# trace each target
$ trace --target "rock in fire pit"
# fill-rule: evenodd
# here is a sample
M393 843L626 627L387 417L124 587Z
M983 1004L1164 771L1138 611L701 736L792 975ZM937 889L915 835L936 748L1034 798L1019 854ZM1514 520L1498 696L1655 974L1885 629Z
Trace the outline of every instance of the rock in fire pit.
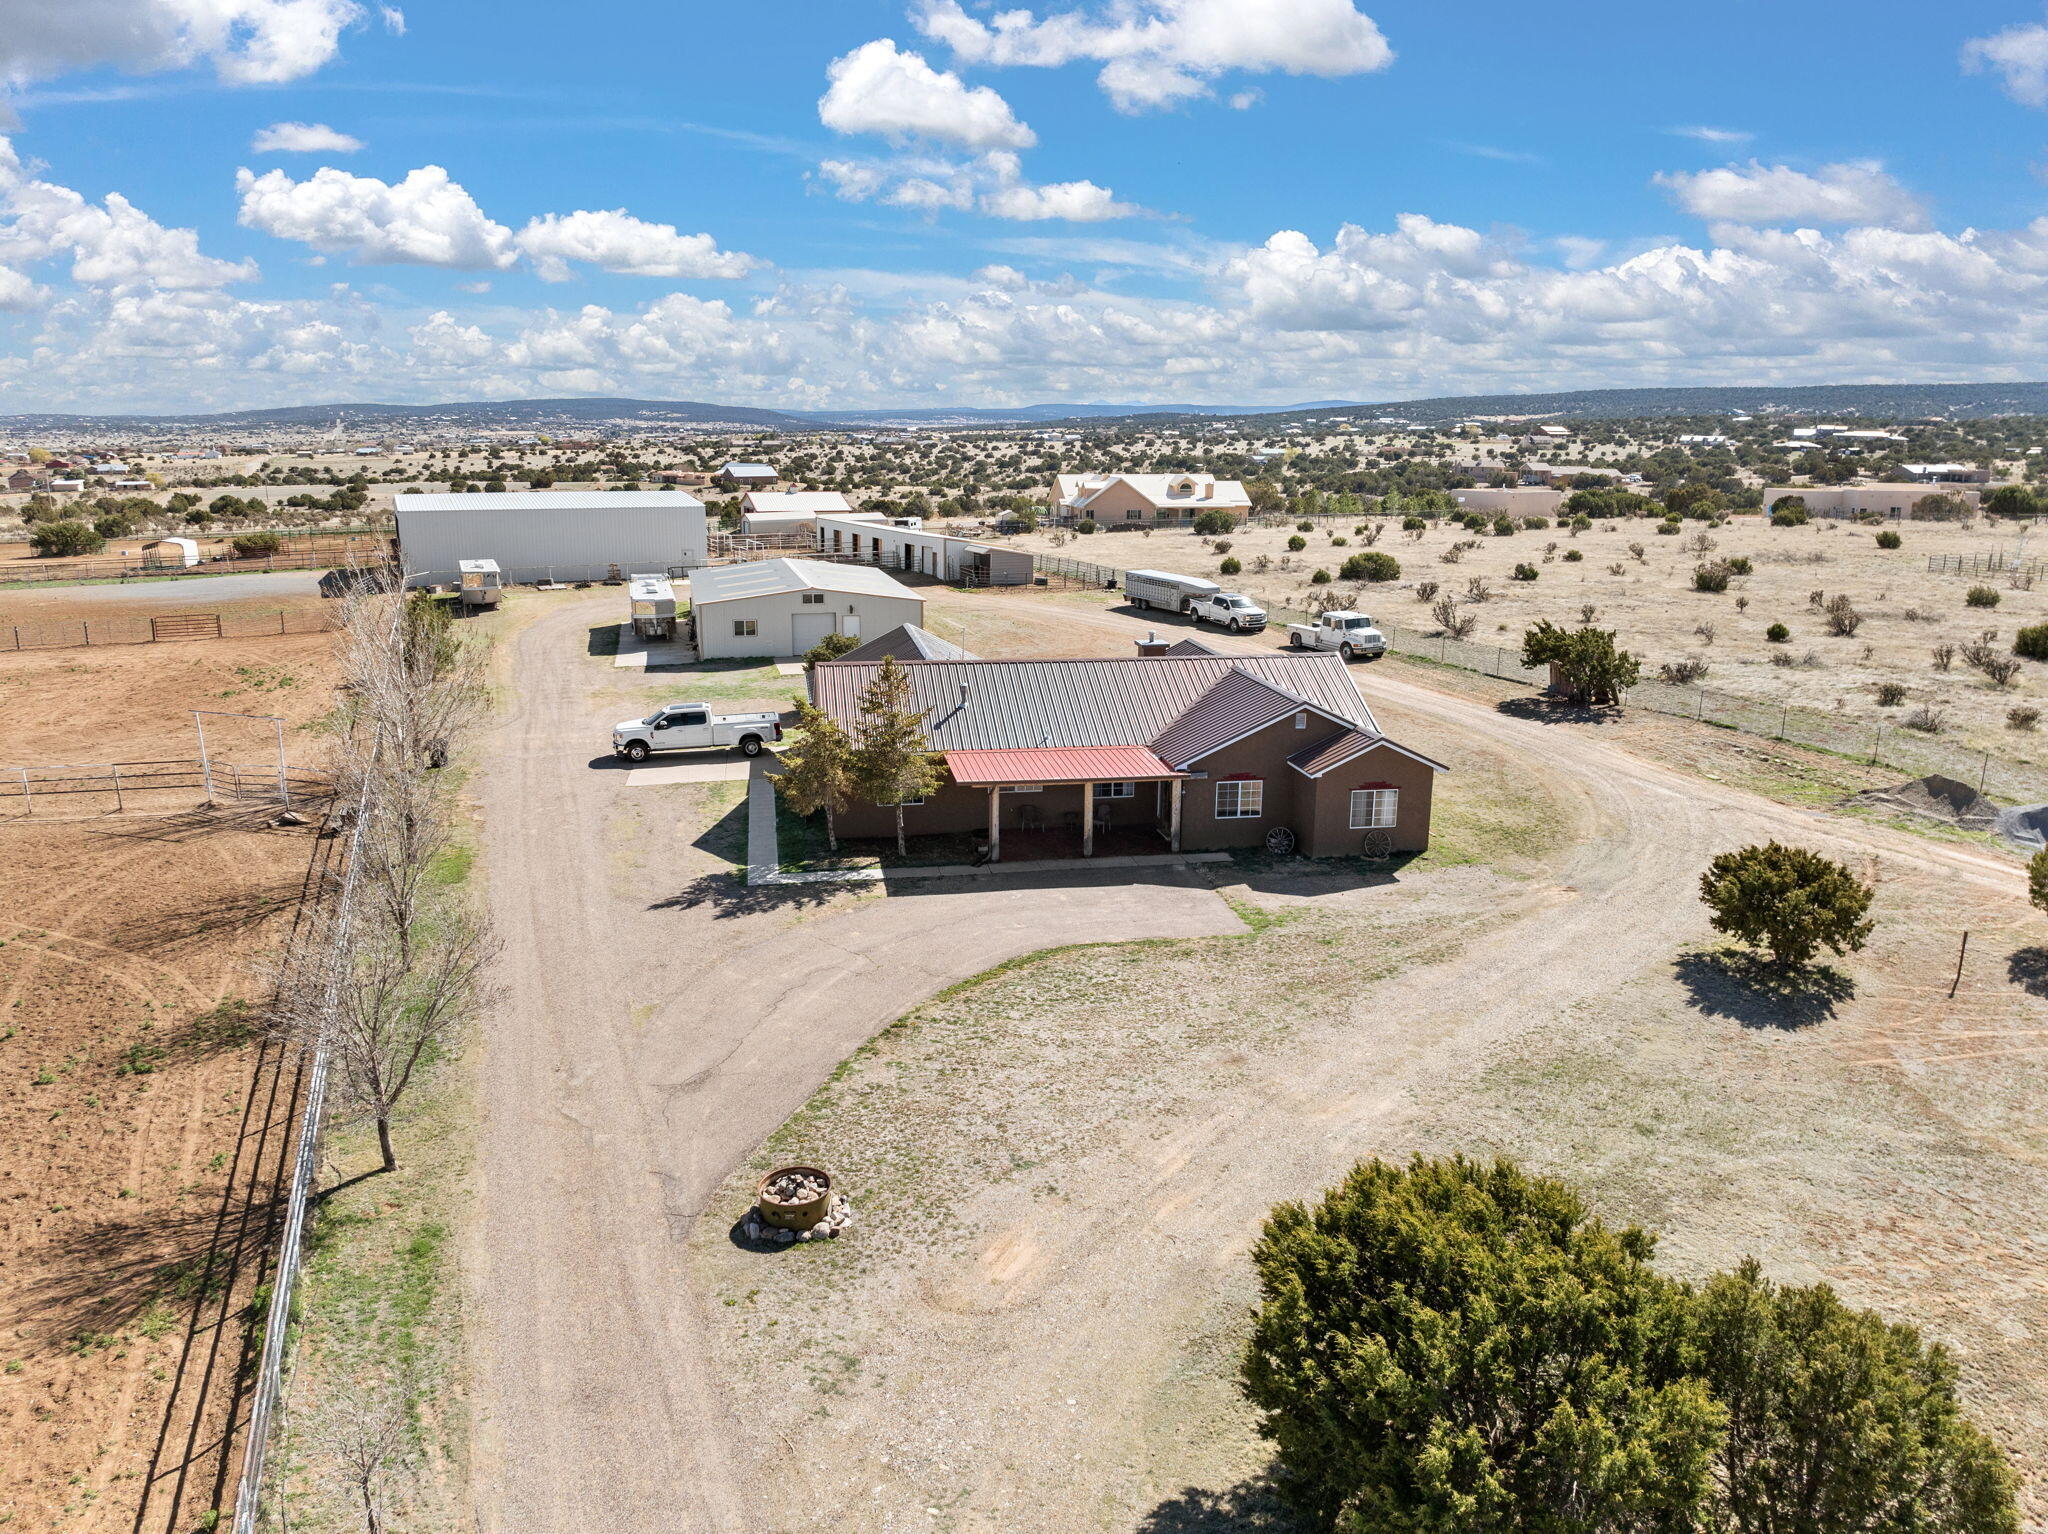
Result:
M784 1243L836 1237L853 1221L853 1210L844 1195L837 1191L830 1172L811 1166L786 1166L772 1171L760 1181L756 1206L748 1211L743 1230L748 1240Z

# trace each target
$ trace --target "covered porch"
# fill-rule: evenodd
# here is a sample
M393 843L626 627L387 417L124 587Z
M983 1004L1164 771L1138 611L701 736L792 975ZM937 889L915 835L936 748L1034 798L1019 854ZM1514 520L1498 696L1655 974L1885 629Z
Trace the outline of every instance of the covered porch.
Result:
M1181 806L1183 777L1149 749L1135 746L953 750L943 754L953 784L986 793L988 861L1001 861L1006 818L1014 837L1043 857L1050 837L1076 836L1082 857L1095 856L1099 840L1122 843L1130 832L1147 830L1164 839L1172 852L1181 851Z

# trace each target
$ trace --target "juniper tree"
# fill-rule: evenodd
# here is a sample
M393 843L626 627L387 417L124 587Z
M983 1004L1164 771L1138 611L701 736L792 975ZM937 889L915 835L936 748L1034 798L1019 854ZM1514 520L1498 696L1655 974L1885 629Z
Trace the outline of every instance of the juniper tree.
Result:
M853 741L837 720L801 697L795 700L797 718L793 737L777 752L783 770L771 775L779 791L799 815L808 816L822 809L825 815L830 848L837 853L836 814L843 809L853 793Z
M1771 842L1716 856L1701 880L1701 898L1709 908L1714 929L1769 952L1774 963L1787 968L1807 965L1824 946L1838 955L1861 950L1875 925L1866 917L1875 892L1844 866L1809 850Z
M929 710L912 710L910 675L893 657L886 657L858 698L849 773L856 793L879 806L893 806L899 856L905 852L904 801L927 798L938 786L939 776L923 725Z

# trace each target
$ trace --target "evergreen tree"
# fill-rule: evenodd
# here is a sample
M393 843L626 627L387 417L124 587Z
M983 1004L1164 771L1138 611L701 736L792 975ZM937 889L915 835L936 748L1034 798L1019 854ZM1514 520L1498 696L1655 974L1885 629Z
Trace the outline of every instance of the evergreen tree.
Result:
M1750 945L1767 949L1775 963L1788 968L1808 964L1823 946L1838 954L1861 950L1875 925L1866 917L1874 892L1846 867L1813 852L1772 841L1715 857L1700 883L1713 927Z
M924 726L928 711L910 709L910 676L893 657L886 657L859 697L850 766L855 792L879 806L893 806L899 855L905 853L904 801L926 798L938 788L939 770L931 755Z
M777 752L783 769L772 776L777 787L798 814L805 816L824 810L830 848L837 853L836 816L851 796L853 743L839 722L803 698L796 698L796 735Z

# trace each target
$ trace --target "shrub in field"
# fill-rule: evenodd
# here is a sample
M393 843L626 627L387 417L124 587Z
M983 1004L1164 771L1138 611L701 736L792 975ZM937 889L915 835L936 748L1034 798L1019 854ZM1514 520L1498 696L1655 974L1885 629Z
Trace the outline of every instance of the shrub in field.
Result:
M1091 518L1084 518L1075 525L1075 530L1078 534L1087 535L1095 533L1098 529L1098 524Z
M1415 596L1418 601L1426 603L1432 601L1436 596L1440 588L1438 582L1431 580L1426 580L1417 583L1414 589Z
M1569 701L1581 705L1613 704L1640 679L1640 659L1616 646L1614 632L1585 627L1575 630L1562 629L1546 619L1524 632L1521 665L1531 668L1555 667L1559 692Z
M1660 680L1671 685L1694 685L1702 681L1709 673L1709 664L1703 659L1696 657L1688 657L1674 663L1667 663L1660 666Z
M1226 539L1217 539L1212 546L1212 551L1220 556L1229 553L1234 545L1232 540Z
M1956 646L1950 642L1934 645L1930 652L1934 669L1943 672L1950 671L1956 655Z
M92 525L95 532L103 539L111 540L127 537L136 531L136 522L124 513L107 513L96 518Z
M2044 848L2029 861L2029 893L2031 904L2048 913L2048 848Z
M1548 518L1538 515L1532 515L1523 517L1521 524L1525 530L1545 530L1550 526Z
M1345 559L1341 568L1342 577L1347 580L1375 582L1398 580L1402 571L1399 562L1393 555L1379 551L1367 551L1351 555Z
M1876 696L1877 704L1882 707L1894 707L1903 703L1907 695L1907 690L1903 683L1885 682L1877 685Z
M2021 627L2014 636L2013 653L2027 659L2048 661L2048 623Z
M1424 518L1411 515L1404 517L1402 524L1402 530L1412 532L1426 530L1428 523Z
M1286 545L1289 550L1295 553L1306 549L1306 539L1298 534L1289 537Z
M1772 504L1770 521L1774 527L1793 527L1807 524L1809 517L1809 510L1803 498L1797 495L1787 495L1780 498Z
M64 557L99 553L105 546L105 537L83 521L66 519L36 525L30 535L30 543L37 555L47 557Z
M1767 641L1776 644L1782 644L1788 642L1791 636L1791 632L1787 626L1780 622L1773 622L1766 630Z
M1215 536L1228 534L1234 531L1238 521L1237 517L1228 511L1213 508L1197 517L1193 525L1195 533L1202 536Z
M1444 596L1437 599L1432 606L1432 614L1448 637L1461 640L1466 639L1476 626L1476 617L1460 612L1454 597Z
M1824 610L1828 632L1837 637L1852 637L1860 626L1863 619L1845 594L1839 594L1827 602Z
M1331 534L1329 541L1333 547L1346 547L1349 543L1349 539L1341 535Z
M1914 502L1908 512L1909 519L1948 522L1969 522L1974 515L1969 503L1959 494L1952 492L1942 492L1924 496Z
M1226 575L1236 575L1241 573L1243 567L1240 561L1234 557L1225 557L1219 565L1219 573Z
M1317 568L1311 576L1311 583L1318 585L1328 584L1332 579L1331 572L1323 568Z
M1563 552L1562 557L1565 562L1581 562L1584 557L1583 551L1576 548L1570 548Z
M1701 898L1708 908L1712 927L1766 953L1775 964L1788 967L1808 965L1823 946L1838 954L1861 950L1874 927L1867 915L1874 891L1844 866L1809 850L1772 841L1715 857L1701 880Z
M1531 582L1538 579L1539 573L1537 567L1527 563L1518 563L1512 570L1512 579L1525 582Z
M237 558L253 558L276 554L283 546L283 538L277 532L254 532L236 535L230 542Z
M2042 714L2039 708L2028 706L2015 706L2007 711L2006 720L2008 728L2017 731L2032 731L2037 725Z
M1898 532L1890 530L1879 531L1875 536L1876 546L1881 549L1894 550L1902 547L1902 538Z
M1901 723L1904 727L1928 734L1939 734L1945 727L1945 715L1934 709L1923 705L1901 719Z
M1627 545L1628 553L1639 563L1646 563L1646 547L1639 542L1631 542Z
M1592 529L1592 519L1586 515L1580 514L1572 517L1569 522L1570 529L1574 535Z
M2001 599L2000 593L1994 588L1982 585L1976 585L1968 589L1965 598L1968 607L1988 609L1997 607Z
M1296 523L1296 531L1302 533L1307 533L1314 530L1314 525L1312 521L1306 520L1302 520Z
M1513 519L1504 514L1495 518L1492 524L1492 530L1495 536L1512 536L1517 530L1516 525Z
M1692 580L1694 590L1709 593L1724 593L1728 588L1732 573L1724 561L1701 562L1694 569Z
M1730 573L1736 576L1748 576L1753 574L1753 563L1747 556L1731 556L1723 561Z
M1667 520L1660 523L1655 530L1657 534L1662 535L1676 536L1682 532L1682 523L1674 520Z

